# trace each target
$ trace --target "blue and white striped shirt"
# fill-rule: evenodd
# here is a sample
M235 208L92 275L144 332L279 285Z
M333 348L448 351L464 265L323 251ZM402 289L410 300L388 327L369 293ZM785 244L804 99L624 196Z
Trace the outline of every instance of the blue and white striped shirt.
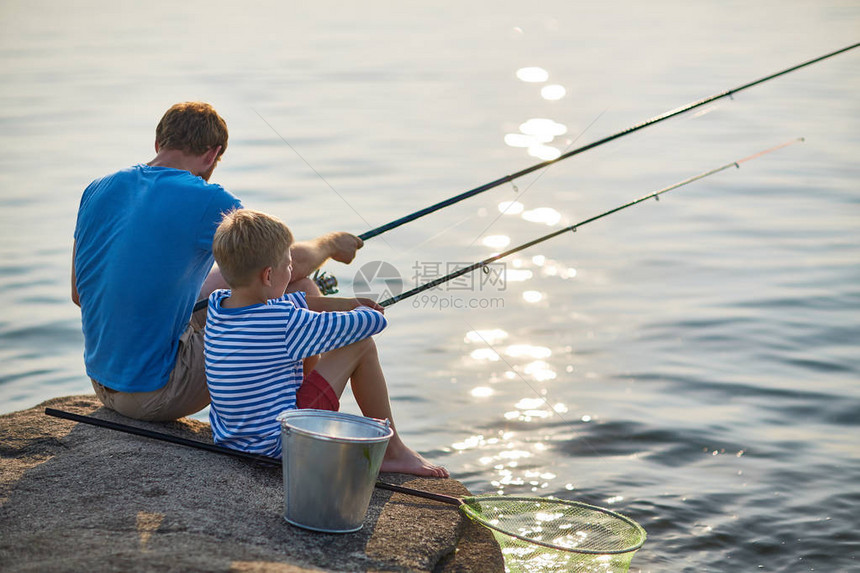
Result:
M388 324L382 314L365 306L349 312L315 312L308 309L304 293L290 293L262 304L239 308L223 308L220 301L230 296L230 290L216 290L209 298L205 336L206 375L211 399L210 420L215 442L239 450L276 457L281 457L280 425L275 416L286 410L296 408L296 393L303 380L302 359L351 344L380 332Z

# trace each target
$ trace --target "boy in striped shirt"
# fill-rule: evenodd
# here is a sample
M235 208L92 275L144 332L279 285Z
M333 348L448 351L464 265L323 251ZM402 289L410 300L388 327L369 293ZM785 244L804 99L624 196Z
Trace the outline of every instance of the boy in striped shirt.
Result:
M363 415L393 421L387 387L372 336L387 326L382 307L370 300L307 296L303 292L284 293L291 277L291 232L279 219L257 211L238 209L225 215L213 239L213 255L230 290L216 290L209 298L205 336L206 374L211 398L210 421L216 443L247 452L281 458L280 425L275 416L294 407L339 410L339 399L349 381ZM432 464L402 442L395 427L380 471L447 478L446 468ZM303 376L303 360L323 354L310 372Z

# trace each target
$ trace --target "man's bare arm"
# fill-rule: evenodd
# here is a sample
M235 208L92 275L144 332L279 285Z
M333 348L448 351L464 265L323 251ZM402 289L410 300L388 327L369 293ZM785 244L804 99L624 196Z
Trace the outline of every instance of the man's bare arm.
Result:
M291 282L307 277L316 269L323 265L330 258L343 263L350 263L355 257L357 250L363 246L363 241L356 236L343 232L334 232L308 241L296 242L291 246L292 264L293 268Z
M76 248L76 241L73 248L72 256L71 275L71 299L76 305L80 307L80 302L79 297L76 286L76 273L74 263Z
M353 310L361 306L365 306L383 313L385 309L377 303L371 299L365 298L349 298L335 297L313 296L306 296L306 302L309 309L318 312L341 312Z

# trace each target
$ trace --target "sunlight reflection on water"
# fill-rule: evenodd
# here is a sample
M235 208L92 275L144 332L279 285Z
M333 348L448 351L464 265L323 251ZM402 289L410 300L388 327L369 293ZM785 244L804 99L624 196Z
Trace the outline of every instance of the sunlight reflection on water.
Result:
M482 238L482 245L495 249L503 249L509 245L511 241L510 237L506 235L490 235Z
M536 360L523 367L523 372L538 381L545 381L554 379L558 376L551 365L544 361L540 360Z
M562 154L559 150L551 146L539 144L528 147L528 153L529 155L545 161L557 159Z
M500 356L493 350L489 348L478 348L480 349L473 350L470 355L472 359L481 361L483 360L490 361L494 362L500 360Z
M531 222L540 223L550 226L556 225L561 220L562 216L557 210L549 207L540 207L522 212L522 218L527 221Z
M532 118L520 125L520 130L523 134L530 135L537 137L545 138L549 137L550 141L555 137L567 133L567 127L563 124L547 118Z
M525 344L509 345L505 350L505 355L516 358L523 357L530 357L536 359L541 359L551 357L552 352L549 348L541 346L536 346Z
M498 204L498 209L502 214L509 215L517 215L522 213L524 209L524 205L517 201L506 201Z
M535 134L511 133L504 136L504 143L511 147L524 148L529 148L551 142L555 137L550 135Z
M490 329L488 330L475 330L467 332L464 338L464 342L477 343L485 343L491 346L508 338L508 333L501 329Z
M561 85L555 84L544 86L541 90L541 95L544 99L553 101L562 99L567 93L565 88Z
M517 70L515 75L522 81L530 83L539 83L547 81L549 74L546 70L540 67L525 67Z
M546 118L532 118L519 125L519 133L509 133L504 136L504 143L510 147L525 148L529 156L545 161L550 161L559 158L562 152L556 147L549 145L557 137L568 132L567 126L552 119ZM543 83L549 79L549 73L542 67L526 67L516 70L516 76L521 80L528 83ZM565 97L567 91L560 83L542 86L540 93L541 98L546 101L556 101ZM569 146L569 141L564 143Z
M504 272L506 282L523 282L528 280L533 277L533 271L526 269L516 269L506 268Z
M470 393L473 397L480 398L486 398L491 396L495 393L493 389L489 387L485 386L479 386L472 389Z
M529 290L522 293L523 300L524 300L528 303L538 303L544 299L544 295L539 291Z

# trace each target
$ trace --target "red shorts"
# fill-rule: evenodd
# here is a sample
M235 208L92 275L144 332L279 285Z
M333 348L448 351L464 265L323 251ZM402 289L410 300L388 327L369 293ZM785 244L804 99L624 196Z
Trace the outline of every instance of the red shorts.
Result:
M304 379L302 384L297 392L296 399L298 409L306 409L310 408L317 409L335 411L339 411L339 399L327 381L316 370L312 370Z

